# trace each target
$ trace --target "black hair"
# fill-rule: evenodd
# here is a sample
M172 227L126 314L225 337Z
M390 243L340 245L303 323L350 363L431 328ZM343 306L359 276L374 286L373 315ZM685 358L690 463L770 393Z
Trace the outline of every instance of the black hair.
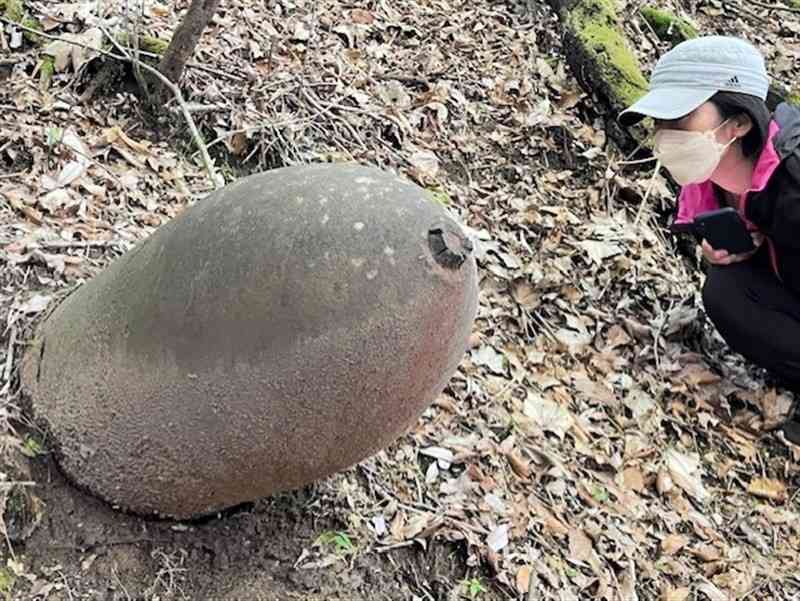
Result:
M771 114L765 102L759 98L749 94L730 92L718 92L709 99L718 109L724 120L743 114L748 115L752 123L751 129L741 140L742 152L745 157L757 157L763 149L767 141Z

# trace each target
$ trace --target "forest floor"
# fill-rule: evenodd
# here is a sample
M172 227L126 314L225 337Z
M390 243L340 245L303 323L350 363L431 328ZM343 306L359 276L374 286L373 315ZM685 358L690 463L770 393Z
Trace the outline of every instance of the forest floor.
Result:
M182 117L171 102L155 115L138 96L131 69L116 66L106 82L91 90L103 65L117 64L61 42L47 48L59 64L48 90L39 86L42 49L7 26L0 30L0 406L5 539L0 575L0 597L24 600L364 600L553 599L661 600L800 599L800 452L773 429L775 413L790 395L727 349L701 311L702 265L693 249L666 233L665 220L674 207L674 189L660 176L640 223L634 223L650 173L620 168L621 155L605 138L603 116L566 67L557 18L541 3L511 1L405 0L352 3L336 0L224 1L183 78L182 88L221 172L228 182L250 172L304 162L353 160L400 172L431 191L467 224L476 239L481 277L480 307L470 348L449 386L405 437L353 468L299 491L261 500L202 522L153 521L122 514L67 485L49 454L47 439L26 424L15 373L36 319L63 295L212 190ZM761 48L777 78L794 81L800 45L800 15L747 2L698 1L653 3L683 13L702 31L745 35ZM139 12L125 2L25 3L48 34L94 45L106 31L140 31L167 39L187 2L147 2ZM664 49L646 30L636 2L618 3L645 70Z

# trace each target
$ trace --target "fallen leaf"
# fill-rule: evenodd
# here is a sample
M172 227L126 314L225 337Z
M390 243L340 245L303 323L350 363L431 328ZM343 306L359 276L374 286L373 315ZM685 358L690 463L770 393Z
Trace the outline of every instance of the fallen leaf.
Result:
M756 478L750 481L747 491L751 494L757 497L769 499L783 504L788 498L787 488L785 484L778 480L767 478Z
M574 424L574 419L571 413L564 407L550 400L540 396L533 397L529 396L524 402L523 413L530 418L545 431L549 431L563 440L566 433Z
M590 562L592 558L593 545L591 540L581 528L572 528L569 532L569 546L570 560L582 562Z
M36 294L31 299L16 308L26 314L34 314L43 311L49 304L52 298L51 296Z
M516 587L519 593L524 594L528 593L530 585L532 570L531 566L522 566L518 571L516 577Z
M793 404L793 400L788 394L778 394L775 389L771 389L761 397L759 402L763 420L763 428L766 430L773 430L782 424L790 415Z
M511 294L513 299L521 306L528 309L536 309L540 304L541 299L535 288L527 278L517 278L512 281L511 288Z
M414 173L418 178L424 182L433 182L438 174L440 166L439 160L434 152L426 150L418 150L409 157L409 161L413 168Z
M430 522L432 517L430 514L416 514L410 519L402 530L402 540L411 540L424 531Z
M503 524L496 527L489 535L486 542L489 548L496 553L498 552L507 546L509 542L508 533L509 526L507 524Z
M673 534L662 539L660 546L662 552L668 555L675 555L684 547L689 543L688 538L681 535Z
M645 484L644 477L641 471L638 467L631 467L625 469L623 472L623 480L625 487L638 493L643 491L645 488Z
M606 242L590 240L584 240L578 243L587 254L591 260L593 262L599 266L604 260L620 254L622 253L622 248L617 244Z
M633 342L631 338L621 326L614 324L609 330L606 335L606 343L607 349L612 350L616 348L629 345Z
M691 553L706 563L717 561L721 558L721 553L719 549L713 545L705 544L689 549Z
M376 94L384 103L397 109L408 109L411 105L411 98L403 85L395 79L377 87Z
M476 351L471 351L470 354L474 364L486 367L491 371L500 375L505 375L506 371L506 362L505 357L490 345L484 345Z
M437 459L440 468L445 470L449 469L454 459L454 454L451 450L433 446L425 448L419 450L420 454Z
M518 451L513 451L506 456L512 469L517 476L523 479L528 479L531 474L530 463L521 457Z
M361 24L368 25L373 23L375 19L374 15L370 12L363 9L357 8L350 11L350 17L353 23L357 24Z
M673 448L669 448L664 455L665 465L674 484L702 503L711 497L703 484L699 474L700 467L699 460L696 458L680 452Z
M531 505L541 520L546 530L558 537L562 537L566 536L571 532L567 525L538 500L533 500Z
M689 597L691 593L689 588L682 587L674 589L670 588L666 588L662 594L661 601L686 601Z
M710 582L704 582L697 585L697 590L705 594L712 601L731 601L730 597L722 591L714 584Z
M68 190L61 188L50 191L39 199L38 204L52 214L63 208L76 204L76 202L72 195Z

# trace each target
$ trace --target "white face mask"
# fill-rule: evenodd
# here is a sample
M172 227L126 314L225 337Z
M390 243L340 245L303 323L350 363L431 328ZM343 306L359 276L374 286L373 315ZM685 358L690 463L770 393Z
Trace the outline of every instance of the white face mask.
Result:
M704 182L709 179L719 164L725 151L736 138L724 144L717 141L714 133L729 121L725 121L712 130L702 132L664 129L656 132L653 154L669 171L677 183L681 185Z

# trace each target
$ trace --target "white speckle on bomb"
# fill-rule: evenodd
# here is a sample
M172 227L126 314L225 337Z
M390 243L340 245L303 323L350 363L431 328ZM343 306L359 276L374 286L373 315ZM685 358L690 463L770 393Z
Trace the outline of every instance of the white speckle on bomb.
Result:
M363 230L365 226L366 225L362 222L355 222L353 226L354 230L359 231Z

